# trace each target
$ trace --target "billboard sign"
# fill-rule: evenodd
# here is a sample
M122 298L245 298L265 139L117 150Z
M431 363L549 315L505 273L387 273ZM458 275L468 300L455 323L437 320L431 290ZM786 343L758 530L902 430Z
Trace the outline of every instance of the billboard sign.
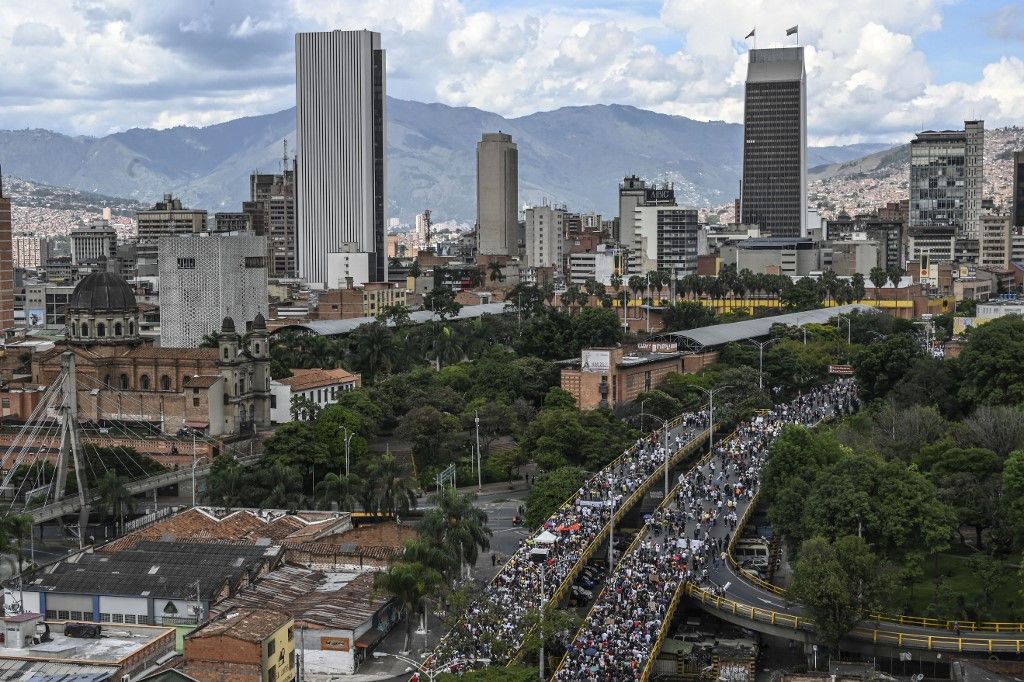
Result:
M593 373L607 373L610 368L610 352L599 350L583 350L581 356L581 371Z
M678 349L676 342L641 342L637 344L637 350L654 353L675 353Z
M828 370L830 374L841 375L847 376L852 375L854 371L852 365L830 365Z

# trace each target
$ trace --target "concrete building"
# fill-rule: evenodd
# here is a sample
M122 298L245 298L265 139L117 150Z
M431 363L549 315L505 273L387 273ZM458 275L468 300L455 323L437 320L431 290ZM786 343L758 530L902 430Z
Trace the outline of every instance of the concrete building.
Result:
M12 237L13 255L13 264L15 268L31 269L36 270L41 268L51 256L51 240L33 235L16 235Z
M965 130L927 131L917 134L911 144L909 226L911 230L941 226L952 227L958 236L976 238L980 227L981 195L984 183L983 153L984 147L983 121L966 121Z
M495 133L484 133L477 145L477 216L478 254L485 256L503 256L514 257L518 255L518 150L510 135L499 132Z
M270 381L272 397L271 402L271 421L276 424L284 423L293 420L292 403L295 398L302 398L314 404L320 409L336 403L341 394L357 389L361 386L361 375L339 369L291 369L292 376ZM299 420L304 421L312 419L316 415L303 411L297 415Z
M1005 269L1009 267L1011 251L1011 215L993 214L983 214L980 218L978 265Z
M676 278L696 273L700 224L697 210L666 206L638 206L634 211L633 237L629 259L629 274L643 274L655 270L667 272Z
M627 354L623 348L602 348L584 349L581 353L579 369L561 369L561 388L572 394L579 409L594 409L602 405L613 408L632 402L641 393L657 388L671 372L683 372L682 354L676 351L675 342L653 346L650 351Z
M1012 166L1013 177L1011 189L1011 222L1014 227L1024 227L1024 151L1017 151L1013 153Z
M85 623L63 622L30 611L3 616L4 637L0 647L0 679L11 680L102 682L106 680L119 681L133 680L167 658L173 656L176 636L174 628L119 624L114 626ZM9 590L5 595L7 604L17 603L18 592ZM46 639L40 642L39 632L46 632Z
M735 265L737 272L747 268L756 274L763 273L794 277L807 275L823 268L822 251L810 238L790 237L763 237L747 239L738 243L724 245L720 251L721 265Z
M298 147L296 188L297 216L296 244L299 274L312 287L325 288L338 285L328 273L328 255L339 252L344 244L367 257L370 281L387 281L387 260L385 252L386 114L386 63L379 33L363 30L337 31L298 33L295 38L296 70L296 132Z
M250 200L243 203L243 211L251 215L254 234L265 236L267 240L267 258L268 276L272 278L289 278L297 276L296 243L295 171L287 167L287 158L285 158L285 170L280 174L269 174L253 173L250 177Z
M116 255L117 243L117 233L107 220L99 219L94 219L85 227L72 230L70 234L72 263L76 265L90 261L94 261L100 257L109 258Z
M531 268L553 267L559 270L563 267L564 223L566 211L564 206L543 205L526 208L524 212L526 241L525 257L527 266Z
M248 322L261 315L265 318L268 314L266 253L266 238L249 233L228 236L206 235L164 237L159 240L160 305L161 313L160 341L163 347L196 348L202 345L205 336L217 331L225 317Z
M150 209L137 212L138 235L137 260L143 264L144 274L148 276L155 275L157 270L158 242L161 237L197 234L207 231L207 211L184 208L180 200L175 198L170 194L165 194L163 201L158 202Z
M296 639L293 619L285 613L264 609L238 609L226 613L187 634L184 640L184 662L176 668L200 682L220 682L224 680L243 679L264 682L291 682L296 679L297 671L295 651Z
M957 246L956 228L951 225L940 225L934 224L930 226L912 227L909 231L907 246L907 259L926 263L954 262L956 258Z
M407 304L407 292L404 286L389 282L374 282L357 287L353 285L340 289L330 289L319 294L317 302L317 319L326 320L347 319L361 317L375 317L387 306Z
M832 269L838 276L849 277L859 272L867 277L873 267L879 266L883 267L878 243L872 240L829 241L824 248L825 254L822 265L822 269Z
M219 212L214 214L215 227L213 231L218 232L240 233L253 230L253 220L251 214L243 212Z
M2 177L0 177L0 336L5 338L13 334L14 324L14 271L12 229L12 209L10 199L4 195Z
M25 325L30 328L40 329L61 330L65 329L66 309L75 287L44 283L39 284L28 284L25 288Z
M807 235L806 126L806 81L803 46L750 50L745 90L743 164L741 194L741 223L757 224L765 236L795 237Z
M570 253L568 257L568 270L567 279L571 284L581 285L592 279L607 286L611 286L611 278L619 270L618 255L620 250L610 245L600 244L593 251Z
M635 210L642 206L676 206L674 186L670 184L657 185L648 183L636 175L625 176L619 187L619 214L613 230L612 239L618 243L630 243L632 239L632 230L634 223Z

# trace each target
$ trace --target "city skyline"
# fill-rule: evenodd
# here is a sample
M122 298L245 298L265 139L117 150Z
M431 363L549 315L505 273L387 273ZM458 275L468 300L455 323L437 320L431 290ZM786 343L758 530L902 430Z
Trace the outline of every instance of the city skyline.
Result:
M924 0L895 5L880 2L791 4L727 2L640 2L626 8L599 0L557 4L457 1L404 3L401 10L382 2L369 7L346 2L311 3L299 0L290 4L260 3L235 6L183 3L157 8L127 1L4 8L8 27L0 31L0 55L12 66L0 109L0 128L44 127L77 134L100 134L128 128L207 124L287 108L294 100L293 35L300 31L365 28L380 31L390 51L388 79L393 97L474 106L514 116L576 104L620 103L701 120L742 121L742 75L751 41L743 38L756 25L758 48L786 44L784 29L798 23L800 43L807 46L809 131L811 144L906 140L916 130L950 127L963 119L982 118L993 127L1010 124L1024 102L1024 63L1019 56L1024 37L1024 10L1009 2L952 3Z

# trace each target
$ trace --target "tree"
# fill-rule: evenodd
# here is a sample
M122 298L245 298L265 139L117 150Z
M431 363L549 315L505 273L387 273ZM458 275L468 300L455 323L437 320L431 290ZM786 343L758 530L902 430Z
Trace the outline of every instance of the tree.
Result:
M463 495L452 489L444 489L437 499L437 506L426 513L418 525L419 534L451 557L458 557L458 562L453 562L459 569L464 562L470 566L475 566L480 552L489 551L492 532L487 525L488 516L484 511L474 505L475 496Z
M456 317L463 306L455 300L455 293L449 286L437 286L428 293L424 298L424 307L434 312L442 321L448 318Z
M284 460L279 459L271 462L269 467L264 466L257 469L255 473L262 493L262 498L257 506L264 509L276 509L295 510L305 508L307 497L304 491L306 487L304 477L299 467L287 465Z
M851 292L853 301L861 302L866 294L865 278L863 273L858 272L853 275L852 282L852 288Z
M617 314L612 310L605 308L585 308L572 318L572 345L569 354L578 356L580 350L586 348L614 346L621 341L623 332Z
M365 380L372 382L381 374L385 374L391 371L395 365L398 357L399 349L393 331L381 322L377 321L367 324L361 325L349 335L349 341L353 350L355 362L355 368L361 371Z
M819 307L822 301L822 292L818 282L808 277L802 277L789 289L780 296L780 300L786 308L797 311L814 309Z
M1010 454L1004 465L1003 476L1003 486L1009 525L1018 542L1024 535L1024 451L1016 450Z
M15 549L17 560L16 574L21 576L24 559L23 549L25 540L30 537L33 532L33 517L28 514L17 514L9 513L0 520L0 552L6 552Z
M960 438L965 444L987 449L993 451L1003 459L1013 451L1024 447L1024 412L1019 407L1003 405L984 405L977 408L973 414L962 422L962 432Z
M475 670L469 670L455 674L445 673L436 678L437 682L532 682L537 679L538 669L517 665L515 666L490 666Z
M407 513L416 503L416 497L414 483L406 467L400 464L392 454L388 453L381 457L371 466L368 481L373 485L375 505L376 510L396 515Z
M582 486L590 475L581 467L566 466L539 476L527 495L525 521L526 526L533 528L537 527L574 494Z
M134 506L134 499L127 487L128 479L119 475L116 471L109 470L105 472L103 476L99 478L95 485L94 492L99 497L101 513L105 517L108 511L119 523L123 523L123 519L125 512L131 513Z
M888 276L884 268L878 266L871 268L868 278L873 285L876 304L878 302L880 290L884 287L888 279Z
M838 655L840 640L858 624L867 609L877 604L882 604L891 591L891 584L880 575L879 561L861 537L846 536L831 543L824 537L815 537L802 544L794 569L792 584L787 591L787 598L801 603L807 610L816 625L816 633Z
M495 260L491 260L487 266L489 274L489 281L494 282L504 282L506 278L502 270L502 265Z
M948 434L950 427L934 407L917 405L901 408L892 401L887 401L871 415L871 441L874 449L888 459L900 459L908 463L925 445L938 441Z
M449 324L429 320L421 329L422 337L425 343L424 353L427 358L435 361L438 371L446 364L457 362L463 359L464 353L462 341Z
M316 496L317 508L330 508L332 503L336 503L341 511L352 511L358 503L358 483L354 475L346 476L330 472L316 486Z
M293 421L311 421L316 419L321 409L319 404L311 400L304 395L299 394L292 396L290 410Z
M980 550L984 548L982 536L983 531L996 525L1004 513L1003 507L1001 474L1003 470L1002 458L990 450L979 448L964 449L960 448L949 448L932 461L928 472L938 492L939 497L957 512L959 524L974 528L975 534L975 547Z
M907 334L900 334L862 348L854 359L855 374L862 397L868 400L884 397L899 383L913 363L922 353L920 344L914 336Z
M713 324L715 316L714 310L697 302L682 301L668 306L663 312L663 332L668 332L695 329Z
M397 328L402 328L411 324L411 310L407 305L400 303L396 303L383 306L377 316L377 320L384 324L390 323Z
M654 415L666 421L677 416L683 412L683 408L679 400L659 389L640 393L629 407L632 414L637 416L632 423L644 430L650 430L659 427L660 423L653 419L647 420L644 425L641 414Z
M413 614L418 613L425 598L436 593L443 583L441 575L435 570L421 564L403 561L398 561L391 565L387 571L376 573L374 577L374 588L375 592L389 596L401 605L405 615L405 638L402 652L408 652L411 643Z
M1019 371L1024 364L1024 318L1018 315L1008 315L973 328L967 333L967 344L957 361L962 378L960 396L966 403L978 405L1018 405L1024 402L1024 375Z
M395 434L399 438L412 444L412 449L420 468L425 468L430 465L447 462L454 441L454 437L459 429L459 419L451 414L443 413L432 405L424 405L412 409L403 417Z
M324 443L316 437L315 429L309 422L289 422L280 426L266 442L264 448L264 457L268 463L280 462L287 466L294 466L301 477L300 492L312 493L317 470L321 471L321 476L325 475L331 462L328 449ZM305 485L308 479L309 485Z

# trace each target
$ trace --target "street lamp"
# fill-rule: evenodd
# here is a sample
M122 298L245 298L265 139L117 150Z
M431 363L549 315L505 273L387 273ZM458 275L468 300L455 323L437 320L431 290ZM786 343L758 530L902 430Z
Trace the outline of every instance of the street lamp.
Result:
M707 395L709 402L709 455L713 454L714 430L714 405L713 401L716 394L728 388L732 388L732 385L724 385L709 390L699 386L691 386L691 388L698 390Z
M350 472L350 442L355 433L356 432L349 432L346 426L342 425L341 428L343 432L343 436L345 455L345 476L348 477Z
M852 326L851 321L848 316L841 315L837 315L837 328L841 328L840 321L845 321L847 325L848 331L848 345L852 345Z
M751 339L748 339L749 342L755 345L759 348L759 389L763 389L763 351L766 346L774 342L776 339L772 338L762 342Z
M530 560L540 566L540 598L539 602L540 624L539 673L539 678L542 682L546 679L544 671L545 669L545 640L543 626L544 628L544 609L546 604L545 579L546 567L549 551L546 547L537 547L530 551Z
M475 421L476 437L477 463L478 491L482 491L481 459L480 440L480 432L479 434L480 424L479 411L476 409L474 423Z

